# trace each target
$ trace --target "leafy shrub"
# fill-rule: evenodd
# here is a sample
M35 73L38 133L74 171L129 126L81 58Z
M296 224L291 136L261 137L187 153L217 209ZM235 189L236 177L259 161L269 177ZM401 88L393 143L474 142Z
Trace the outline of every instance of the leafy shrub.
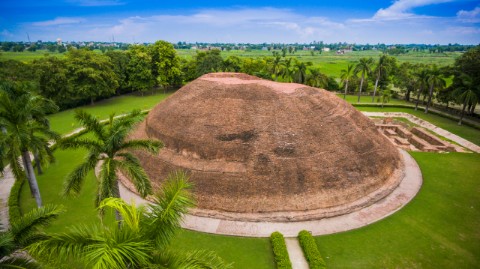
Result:
M299 234L298 236L299 242L303 250L306 259L309 264L310 269L324 269L327 267L326 266L325 262L321 256L314 238L313 237L308 231L304 230L302 230Z
M9 214L9 219L11 220L15 220L20 218L21 216L21 212L19 203L19 199L20 191L25 181L26 180L15 180L15 182L11 189L10 195L8 200Z
M275 232L271 234L270 238L273 250L274 256L275 261L278 269L291 269L292 267L291 261L290 261L288 253L283 235L279 232Z

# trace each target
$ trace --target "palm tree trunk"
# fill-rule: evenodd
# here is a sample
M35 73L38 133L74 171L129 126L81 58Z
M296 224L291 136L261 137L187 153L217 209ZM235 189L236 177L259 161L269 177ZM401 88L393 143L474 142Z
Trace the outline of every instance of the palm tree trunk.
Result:
M380 73L379 73L376 80L374 88L374 92L372 98L372 103L374 103L374 99L375 97L378 84L380 76Z
M364 77L364 73L362 73L362 75L360 87L358 95L358 98L357 103L360 102L360 98L363 85Z
M34 156L35 168L37 169L37 173L40 175L43 174L42 167L41 168L41 163L40 161L37 153L35 153Z
M467 102L467 100L465 100L463 104L463 106L460 119L458 123L459 126L460 124L461 126L462 122L464 115L465 110Z
M42 201L38 185L34 171L31 161L30 155L28 151L26 151L26 150L22 152L22 159L24 167L26 172L27 178L32 196L36 199L37 207L41 207L42 205Z
M428 99L425 109L425 113L428 113L429 106L431 102L433 93L433 82L432 85L430 87L428 98Z
M346 96L348 88L348 80L347 78L346 82L344 95L344 99L346 99Z
M120 184L121 184L119 180L117 178L116 182L117 183L112 185L114 185L112 190L113 194L113 197L120 198L120 194L119 190L120 188ZM123 220L123 219L118 210L115 210L115 218L118 223L119 227L120 227Z
M419 89L416 100L415 111L417 111L419 102L420 96L422 89Z

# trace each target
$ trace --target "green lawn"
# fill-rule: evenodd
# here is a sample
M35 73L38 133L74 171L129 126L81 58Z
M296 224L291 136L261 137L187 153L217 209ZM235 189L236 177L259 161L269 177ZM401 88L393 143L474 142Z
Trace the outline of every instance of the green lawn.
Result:
M346 95L346 101L353 104L356 104L358 99L358 95ZM397 104L406 105L411 104L403 100L399 99L394 99L392 98L388 104ZM371 96L362 95L360 98L360 102L358 103L372 103ZM337 96L343 99L343 94L337 94ZM377 102L377 97L375 97L374 103L382 104L379 102Z
M117 115L132 111L134 109L139 109L144 110L153 108L158 103L172 94L170 93L164 94L161 92L156 92L156 93L143 96L132 94L115 97L100 101L93 105L89 105L76 108L84 110L92 114L101 119L106 119L111 113L115 113ZM79 125L74 118L74 109L70 109L49 116L50 123L53 130L61 134L65 134L79 127Z
M480 154L455 153L443 154L413 152L413 156L421 167L424 182L419 194L403 209L387 219L357 230L331 235L316 237L319 248L329 268L480 268L480 200L477 196L480 192L480 183L477 178L480 173Z
M63 58L64 57L64 53L52 52L54 53L47 51L49 50L38 50L34 52L25 51L23 52L3 52L3 50L0 54L0 61L11 60L15 60L25 62L30 62L36 59L42 58L43 57L47 55L48 56L55 56L59 58Z

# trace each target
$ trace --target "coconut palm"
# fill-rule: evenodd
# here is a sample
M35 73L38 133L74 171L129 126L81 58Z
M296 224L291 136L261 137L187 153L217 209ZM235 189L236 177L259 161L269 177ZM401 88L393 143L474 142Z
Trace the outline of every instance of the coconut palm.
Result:
M292 59L294 58L288 58L283 61L281 65L280 74L282 77L282 78L286 80L286 82L291 82L293 77L293 70Z
M354 71L355 74L361 73L361 81L359 90L358 94L358 98L357 102L360 102L360 100L363 84L366 75L370 74L372 68L373 62L373 58L366 58L364 57L363 59L362 57L356 65Z
M373 95L372 98L372 103L374 102L377 89L378 85L378 83L382 75L383 74L387 74L387 73L390 68L392 64L392 60L385 54L384 54L382 55L381 55L375 69L374 73L376 73L376 78Z
M281 61L281 56L277 54L274 54L274 57L271 62L271 74L275 77L275 81L277 81L280 73L281 64L282 60Z
M415 109L416 111L418 109L419 99L420 101L420 96L425 90L428 83L427 81L428 79L428 71L426 68L422 68L415 72L414 75L416 78L416 83L418 88L417 92L417 96L416 100Z
M348 83L350 79L354 76L354 66L353 64L349 64L346 69L342 69L341 72L341 76L342 82L343 80L345 84L344 99L346 99L346 96L348 88Z
M295 60L293 68L294 68L293 74L294 78L294 81L298 83L305 84L307 79L307 70L308 66L310 66L313 64L310 62L303 62Z
M478 97L476 91L480 91L480 86L474 84L473 79L469 76L465 74L461 74L459 77L461 82L461 86L455 89L454 94L454 96L457 96L457 102L461 103L463 105L461 115L459 120L458 125L461 125L464 117L465 109L468 104L474 104L478 101Z
M325 88L328 84L328 78L325 74L321 73L320 68L311 68L310 70L309 68L310 74L307 75L307 85L314 87Z
M32 196L34 197L38 207L42 207L42 201L38 185L29 152L33 152L38 157L37 162L44 161L53 161L53 155L49 145L49 140L55 140L59 138L59 135L49 129L49 125L46 116L47 113L56 111L58 108L54 103L40 96L33 94L30 84L19 84L5 83L0 86L0 128L2 131L2 139L7 146L2 151L5 162L9 164L14 176L18 180L23 180L27 178ZM4 168L0 165L0 170Z
M100 208L109 208L120 212L123 219L119 226L112 223L104 223L100 226L75 226L65 233L52 234L44 240L29 246L29 252L35 257L40 257L44 260L50 261L54 265L67 263L72 260L78 262L86 268L95 268L99 269L118 268L230 268L230 265L226 264L213 253L201 252L193 252L187 253L171 250L169 245L179 229L182 217L194 204L190 191L191 187L187 180L186 173L178 172L170 175L162 187L161 191L155 194L153 203L137 207L133 203L129 204L118 198L107 198L100 203Z
M84 180L88 172L95 169L98 163L100 166L100 170L98 174L98 182L96 199L95 203L97 207L101 201L108 197L119 197L119 190L117 172L121 172L127 176L133 183L139 194L144 197L151 193L152 190L150 182L137 157L126 150L145 150L151 153L158 153L159 149L163 146L160 141L144 140L127 140L129 133L138 122L142 120L142 116L139 110L133 111L125 116L115 119L113 113L104 125L98 119L83 111L79 110L75 112L75 117L88 132L92 134L96 138L74 137L64 138L58 145L62 148L84 148L89 151L84 161L71 172L66 178L63 191L64 195L79 194Z
M40 231L40 228L46 226L53 220L63 211L63 207L59 206L47 205L47 206L34 209L17 220L11 220L11 227L6 231L0 233L0 268L24 268L26 269L41 268L37 262L23 255L16 255L16 252L21 250L38 241L44 239L46 235Z
M427 80L429 87L429 91L428 100L425 109L425 113L428 113L429 106L431 105L433 93L434 89L435 89L439 90L444 88L446 84L445 80L442 77L442 73L440 69L435 65L433 65L433 66L429 71L428 77Z

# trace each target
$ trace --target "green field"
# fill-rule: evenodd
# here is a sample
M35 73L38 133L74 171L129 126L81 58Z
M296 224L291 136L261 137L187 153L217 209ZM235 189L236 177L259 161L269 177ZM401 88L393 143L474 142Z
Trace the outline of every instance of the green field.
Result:
M36 59L43 58L41 57L48 56L55 56L60 58L64 58L64 53L52 52L54 53L47 51L49 50L38 50L34 52L25 51L23 52L0 52L0 61L11 60L15 60L25 62L30 62Z
M445 154L412 152L412 154L419 164L424 176L424 183L420 192L414 200L403 209L387 219L354 231L325 236L317 237L317 242L329 268L480 268L480 208L478 175L480 174L480 154L454 153ZM60 194L64 178L84 157L85 150L57 150L55 154L57 162L48 167L43 175L37 176L44 203L64 204L67 211L46 230L58 232L64 231L73 224L86 223L94 223L99 221L94 208L95 178L91 172L86 179L81 195L76 198L62 198ZM235 268L275 268L268 238L243 238L213 235L190 231L181 231L172 247L182 250L202 249L215 251L226 260L235 263ZM130 95L113 98L82 108L102 118L115 111L120 114L134 108L147 109L165 98L163 94L159 93L143 97ZM362 107L361 110L390 111L405 111L427 120L452 132L468 137L480 144L480 130L457 125L454 121L411 109ZM77 127L73 123L73 111L69 110L50 116L52 128L64 134ZM20 198L21 208L24 213L36 205L28 192L28 184L24 184ZM114 219L109 216L106 221Z

